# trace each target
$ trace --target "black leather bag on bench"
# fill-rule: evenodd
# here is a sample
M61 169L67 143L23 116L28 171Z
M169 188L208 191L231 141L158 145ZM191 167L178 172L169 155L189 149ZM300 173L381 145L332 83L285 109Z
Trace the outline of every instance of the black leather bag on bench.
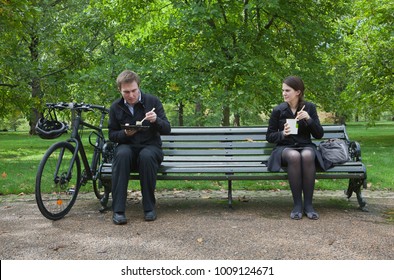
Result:
M323 159L325 159L335 164L338 164L346 162L349 160L348 144L343 140L339 139L331 139L324 141L320 142L319 147L319 149L322 155Z

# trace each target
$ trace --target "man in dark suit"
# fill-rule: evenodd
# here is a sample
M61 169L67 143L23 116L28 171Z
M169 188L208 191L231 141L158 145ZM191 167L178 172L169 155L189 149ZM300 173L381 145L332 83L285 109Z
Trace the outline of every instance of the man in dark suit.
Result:
M128 70L124 70L117 78L117 86L122 96L111 104L109 116L109 139L117 144L112 167L112 174L113 222L116 224L126 224L127 220L125 215L129 173L136 170L140 176L140 184L142 195L142 202L144 213L144 217L146 221L153 221L157 218L155 206L156 201L155 194L157 171L163 159L163 153L161 147L161 134L169 134L171 130L171 126L167 118L161 101L155 96L143 93L139 88L140 80L139 76L135 72ZM136 123L144 119L141 127L135 127ZM134 128L125 128L125 124L134 125Z

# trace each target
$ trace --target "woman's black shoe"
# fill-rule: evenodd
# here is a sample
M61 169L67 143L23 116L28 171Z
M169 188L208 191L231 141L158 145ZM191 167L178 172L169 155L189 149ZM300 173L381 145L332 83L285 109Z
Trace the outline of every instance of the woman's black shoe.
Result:
M305 210L305 214L309 219L313 220L317 220L319 219L319 215L318 213L314 211L310 212L306 212Z

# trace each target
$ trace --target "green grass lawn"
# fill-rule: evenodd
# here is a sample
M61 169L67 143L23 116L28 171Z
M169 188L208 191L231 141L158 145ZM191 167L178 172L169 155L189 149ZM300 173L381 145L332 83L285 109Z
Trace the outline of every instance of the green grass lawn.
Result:
M66 138L70 135L65 135L60 138L53 140L43 140L36 136L30 136L25 132L0 132L0 194L5 194L34 193L35 183L35 175L40 161L47 148L53 143ZM352 123L348 124L347 129L350 139L360 143L362 152L362 160L367 165L368 187L372 190L389 190L394 191L394 161L393 157L394 151L394 122L377 123L374 127L366 128L365 123ZM207 181L158 181L158 189L227 189L227 182ZM233 184L234 189L248 189L252 190L261 189L288 189L288 183L283 181L235 181ZM319 180L316 184L317 189L339 190L347 188L347 180ZM130 182L130 188L138 190L138 182ZM81 191L92 191L92 185L88 184ZM87 153L91 153L90 149Z
M347 130L350 138L359 142L361 146L362 156L362 160L367 167L368 185L371 189L387 189L394 190L394 156L394 122L383 122L381 123L377 123L376 126L367 128L363 124L353 123L349 124Z

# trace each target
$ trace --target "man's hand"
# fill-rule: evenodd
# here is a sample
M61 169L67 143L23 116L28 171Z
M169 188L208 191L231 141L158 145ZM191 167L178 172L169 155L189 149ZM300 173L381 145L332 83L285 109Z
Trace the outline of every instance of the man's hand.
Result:
M137 131L138 130L124 129L124 132L126 136L130 137L134 135Z
M150 110L152 111L147 112L145 116L145 120L147 120L151 123L154 123L155 122L157 118L157 114L154 111L154 109Z

